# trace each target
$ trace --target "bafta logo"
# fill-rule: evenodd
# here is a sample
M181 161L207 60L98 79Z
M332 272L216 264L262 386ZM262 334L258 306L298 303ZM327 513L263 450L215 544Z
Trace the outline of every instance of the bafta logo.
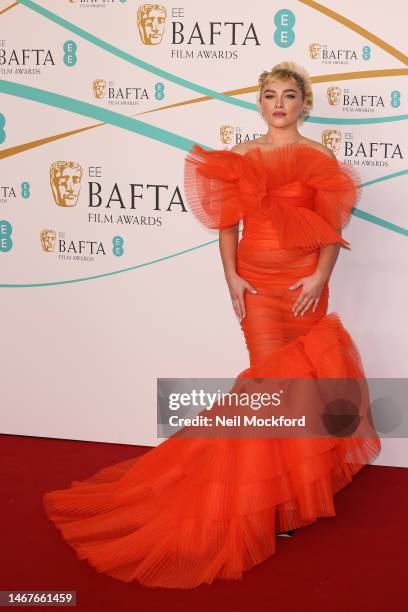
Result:
M330 149L331 149L334 154L337 154L339 151L341 140L341 134L338 130L330 128L331 129L324 130L322 134L322 143Z
M54 230L48 229L43 229L40 233L40 239L43 250L43 251L48 252L53 252L55 245L56 237L56 233Z
M102 79L95 79L92 83L92 87L94 96L98 99L102 99L105 95L106 89L106 81Z
M234 131L234 130L233 126L226 124L220 126L220 138L222 143L225 144L229 144L232 142L232 138Z
M139 33L142 43L146 45L155 45L161 43L164 32L167 10L162 4L147 3L139 6L137 13L137 21Z
M77 162L57 161L50 166L50 182L55 203L59 206L64 207L74 207L77 203L81 185L82 173L82 168Z
M313 43L309 44L309 51L311 59L319 59L320 57L321 45L318 43Z
M327 95L328 103L331 105L338 105L340 100L341 92L341 88L337 86L331 86L327 88Z

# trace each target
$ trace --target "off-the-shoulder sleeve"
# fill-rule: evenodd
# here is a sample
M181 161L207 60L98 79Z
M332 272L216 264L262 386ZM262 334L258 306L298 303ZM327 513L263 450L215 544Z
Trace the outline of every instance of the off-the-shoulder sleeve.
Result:
M349 223L353 208L356 207L361 197L361 186L358 171L352 166L344 163L322 152L310 149L311 152L301 156L298 162L298 169L302 174L306 183L315 188L315 212L331 226L335 231L340 233Z
M251 207L264 195L265 177L261 170L244 156L229 150L207 150L195 143L185 157L184 168L184 191L190 209L200 222L210 229L222 229L236 224L247 215Z
M267 169L267 181L270 186L269 195L260 206L274 223L281 246L288 249L298 248L309 249L337 243L349 249L351 244L342 237L341 230L348 224L351 214L361 195L361 188L358 174L356 169L339 161L313 146L303 143L292 145L286 145L268 151L259 156L259 161L263 163ZM305 201L301 202L304 195L295 193L300 184L310 190L310 198L306 192Z

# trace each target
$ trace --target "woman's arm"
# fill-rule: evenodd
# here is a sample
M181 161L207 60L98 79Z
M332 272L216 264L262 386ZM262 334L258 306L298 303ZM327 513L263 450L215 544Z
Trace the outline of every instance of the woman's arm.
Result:
M224 269L225 278L227 279L236 275L236 255L238 243L238 238L239 224L237 224L219 231L219 245L220 253Z
M337 260L341 244L337 243L320 247L320 251L317 265L313 274L303 278L289 288L294 289L302 286L302 290L292 308L294 316L300 314L303 316L311 306L314 313L318 305L324 285L329 279L335 264Z
M321 246L317 265L313 274L300 280L289 288L292 289L298 288L302 286L302 291L291 309L295 317L299 314L304 315L311 306L314 313L318 305L325 282L329 280L333 269L338 257L341 245L338 243ZM331 149L317 142L319 149L333 159L337 160L336 156ZM341 228L336 228L337 233L341 236Z
M224 269L224 273L229 289L234 310L238 319L241 320L246 314L245 309L244 292L247 289L253 293L258 293L248 282L237 274L236 265L236 258L238 242L238 236L239 224L237 224L219 231L219 245L220 253Z
M333 269L338 257L341 246L339 243L324 246L320 248L320 253L315 273L321 276L324 281L329 280Z

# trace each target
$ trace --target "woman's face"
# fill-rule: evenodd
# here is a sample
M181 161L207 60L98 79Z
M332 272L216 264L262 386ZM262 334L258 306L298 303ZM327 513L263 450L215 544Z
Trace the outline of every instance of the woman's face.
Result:
M307 108L303 101L301 92L296 83L290 79L282 81L268 81L264 86L260 100L260 104L265 120L270 124L279 127L287 126L297 121L301 112Z

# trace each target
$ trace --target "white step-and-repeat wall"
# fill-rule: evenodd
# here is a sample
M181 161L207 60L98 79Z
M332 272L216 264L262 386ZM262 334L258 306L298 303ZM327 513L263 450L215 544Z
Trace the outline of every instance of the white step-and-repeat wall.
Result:
M233 377L249 364L244 339L232 309L219 255L217 233L201 227L188 209L183 188L183 159L194 142L221 149L263 134L267 129L255 106L258 74L283 60L293 60L306 68L314 83L314 108L300 132L333 148L338 158L357 167L364 185L362 198L344 235L352 246L351 252L342 249L331 280L331 309L337 311L358 345L368 378L405 378L408 370L406 310L407 228L407 106L406 3L402 0L378 2L287 0L284 4L269 0L211 0L158 4L124 0L0 0L0 168L1 426L2 433L152 445L156 444L156 378L161 377ZM408 465L404 438L385 437L379 465Z

